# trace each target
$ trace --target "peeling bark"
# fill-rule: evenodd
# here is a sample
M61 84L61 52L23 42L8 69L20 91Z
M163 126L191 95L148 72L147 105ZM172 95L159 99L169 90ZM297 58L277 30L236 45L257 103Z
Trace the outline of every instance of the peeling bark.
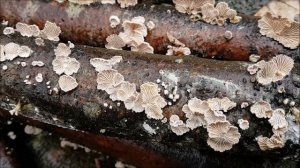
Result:
M156 28L149 32L145 40L151 44L154 48L156 53L165 54L169 43L167 37L167 32L173 35L188 46L192 50L192 54L203 57L231 60L239 60L247 61L250 54L260 54L264 60L279 54L285 54L299 61L299 48L292 50L284 47L279 43L270 38L261 35L257 26L257 19L249 16L243 16L242 22L221 27L204 23L200 21L195 23L191 21L187 15L177 12L172 5L156 5L151 8L152 3L139 3L137 6L126 9L122 9L117 5L103 5L97 4L89 6L80 6L67 3L61 4L39 0L32 1L28 0L19 1L15 0L9 1L1 1L0 12L0 19L8 20L10 24L14 24L19 21L32 24L37 24L41 29L47 20L57 23L62 29L62 37L66 40L70 40L77 43L86 44L96 46L104 46L106 37L114 33L119 33L121 30L121 25L115 29L109 28L109 16L116 15L123 20L132 18L136 16L144 16L147 21L152 20L156 24ZM225 30L232 31L234 38L228 41L223 37Z

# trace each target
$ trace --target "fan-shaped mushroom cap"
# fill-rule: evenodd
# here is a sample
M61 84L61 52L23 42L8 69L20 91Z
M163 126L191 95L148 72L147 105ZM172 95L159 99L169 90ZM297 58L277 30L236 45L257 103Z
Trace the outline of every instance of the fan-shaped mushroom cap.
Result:
M224 36L227 40L229 40L233 38L233 35L231 31L225 31Z
M67 75L64 75L60 76L58 83L60 88L65 92L66 92L70 91L74 89L78 86L78 83L77 83L75 78L71 76Z
M219 14L218 10L214 8L214 5L209 3L204 4L201 8L202 12L202 19L206 22L212 24L216 24L217 18Z
M292 69L294 65L294 60L291 58L285 55L279 54L281 55L276 55L278 56L273 57L271 61L275 63L277 65L277 69L276 69L277 71L273 80L276 81L283 79L285 76L289 74Z
M215 123L221 121L226 121L226 116L220 111L216 111L208 110L208 111L204 113L204 117L207 123L208 124Z
M112 69L112 65L110 60L108 60L101 58L94 58L90 60L90 64L94 67L97 72L101 72L100 71Z
M52 61L53 69L58 75L60 75L64 73L67 75L72 75L73 73L77 73L80 67L80 63L74 58L66 57L62 56L58 56Z
M241 136L239 132L237 127L233 126L227 121L221 121L214 123L210 124L207 126L207 130L209 135L209 137L207 141L208 145L214 149L216 151L223 152L232 148L233 145L239 142L239 139Z
M219 14L219 16L217 17L222 18L226 19L227 17L227 11L230 9L227 3L225 2L221 2L217 3L217 4L215 8L218 10Z
M114 28L120 24L120 20L118 16L112 15L112 17L111 15L109 19L110 25L110 27Z
M139 52L144 53L154 53L154 49L153 48L150 44L146 42L142 42L141 44L137 44L137 43L133 41L133 43L131 43L131 51Z
M9 43L4 46L5 59L10 60L12 60L16 58L20 52L20 45L12 42Z
M272 114L272 117L268 120L270 124L271 124L274 129L276 129L283 128L288 126L288 124L285 118L285 113L284 109L279 108L279 109L274 110Z
M145 112L148 118L150 119L154 119L159 120L163 118L164 116L162 114L163 112L160 106L153 102L154 103L151 103L143 104L144 109L145 107Z
M138 0L118 0L116 1L120 4L121 8L125 8L131 6L135 6L138 2Z
M125 101L131 97L132 96L133 96L136 91L136 85L128 82L123 81L125 82L122 82L117 88L116 86L116 91L114 93L110 94L110 98L114 101L116 100Z
M258 25L260 29L260 33L276 40L282 44L286 47L290 47L288 48L294 49L298 47L300 43L300 23L298 22L292 22L285 18L275 17L273 17L271 13L267 13L258 21Z
M203 114L209 110L209 107L206 101L203 101L195 97L191 99L188 102L187 106L184 108L183 109L186 114L187 114L187 118L188 116L189 118L190 112L188 111L195 112Z
M32 37L32 36L36 37L40 35L40 30L38 26L36 25L28 25L24 23L18 22L16 25L16 31L17 31L23 36Z
M236 107L236 103L231 101L229 98L225 97L221 99L220 98L216 98L208 99L207 102L210 109L214 111L222 111L226 112L231 109L235 107Z
M39 72L35 78L35 80L39 83L41 83L43 80L43 75L40 73Z
M182 56L186 55L190 55L191 53L190 49L187 47L182 47L168 46L168 49L166 55Z
M121 32L119 35L123 40L126 44L128 44L132 41L134 41L138 44L144 42L144 37L147 36L147 28L144 24L145 22L145 18L140 16L139 16L131 19L131 21L127 20L124 21L122 25L124 29L124 32Z
M240 119L238 121L239 127L243 130L245 130L249 128L249 124L248 120Z
M172 132L173 132L177 135L182 135L190 130L189 129L189 128L185 126L184 122L181 120L180 119L178 115L171 115L170 119L170 123L169 121L171 128Z
M24 131L26 134L33 135L37 135L42 132L42 129L37 128L29 125L26 125L24 129Z
M119 73L115 70L111 69L109 70L104 70L99 72L97 76L97 89L103 90L107 92L109 94L115 92L115 87L122 83L124 81L124 77Z
M272 62L266 62L262 68L257 73L256 78L259 83L263 85L267 85L271 83L272 82L274 78L276 73L277 67L276 63Z
M57 23L51 23L53 22L46 21L44 28L41 32L43 37L44 37L49 40L54 41L59 41L59 36L61 32L60 26L59 28L56 24Z
M55 55L56 56L64 56L66 57L70 55L71 54L71 50L68 45L67 45L63 43L59 43L57 47L57 48L54 49Z
M150 82L149 82L142 84L140 87L140 89L142 94L143 102L152 102L154 97L159 96L159 92L158 85L156 83Z
M153 30L155 27L156 26L154 22L152 21L148 21L146 25L148 26L146 27L150 30Z
M176 10L182 13L195 14L200 13L201 11L201 6L202 6L207 3L214 5L215 1L216 0L173 0L173 2L175 5Z
M108 49L118 50L122 50L122 46L123 47L126 45L123 39L123 37L122 39L119 35L113 34L109 36L106 39L106 41L109 43L104 46Z
M125 107L126 109L131 110L137 113L142 112L143 112L145 108L143 106L142 94L137 92L136 92L130 97L125 102L124 100Z
M257 142L261 150L266 151L264 150L269 150L277 148L282 148L284 145L284 140L283 136L274 134L271 138L269 138L261 136L256 137Z
M20 50L18 55L21 57L25 58L29 57L32 51L28 46L22 46L21 45Z
M10 27L5 27L3 30L3 34L6 35L13 34L14 32L14 28Z
M252 113L256 115L256 117L261 118L270 118L272 113L271 105L268 102L264 101L259 101L257 102L250 107L251 114Z
M44 40L41 38L36 38L35 40L35 44L39 46L44 46Z

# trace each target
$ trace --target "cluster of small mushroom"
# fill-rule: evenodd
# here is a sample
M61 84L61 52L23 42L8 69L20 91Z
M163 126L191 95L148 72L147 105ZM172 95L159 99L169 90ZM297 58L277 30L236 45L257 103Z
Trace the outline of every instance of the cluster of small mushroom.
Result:
M223 112L227 112L232 108L236 107L236 103L231 101L227 97L221 98L213 98L203 101L195 97L189 100L188 103L183 106L182 110L185 114L185 116L187 119L185 124L177 115L172 115L170 119L170 123L171 129L176 135L182 135L187 132L191 129L192 130L202 126L206 128L209 134L209 137L207 141L208 145L216 151L223 152L227 150L231 149L234 144L238 143L240 137L240 133L238 132L238 128L230 124L226 119L226 117Z
M135 6L138 2L138 0L68 0L69 2L81 5L89 5L93 3L98 2L100 1L102 5L103 4L115 4L116 2L116 1L120 4L121 8L127 8L125 7ZM60 3L64 2L66 0L55 0L58 1Z
M252 105L250 109L251 113L255 114L257 118L268 118L268 120L272 127L273 136L270 138L259 136L256 139L261 150L268 150L276 148L282 148L284 145L285 139L284 135L285 133L288 129L288 123L285 116L285 112L284 109L279 108L275 110L272 110L271 106L268 102L264 101L259 101Z
M172 55L177 56L190 55L191 53L190 49L189 48L185 46L185 44L179 41L179 40L169 33L167 33L168 40L175 46L168 45L168 49L166 55Z
M30 56L32 52L32 51L29 47L24 45L22 46L21 46L18 44L11 42L4 45L1 45L0 43L0 62L6 61L7 60L11 61L18 57L26 58Z
M58 83L60 88L65 92L71 91L71 90L75 89L78 85L78 84L75 78L71 76L75 73L77 73L80 67L80 63L74 58L70 58L69 56L71 53L71 49L69 49L74 47L75 46L71 43L70 42L69 46L63 43L59 43L57 47L57 48L54 49L55 56L56 56L54 60L52 62L53 70L57 73L55 74L61 75L59 78Z
M256 79L259 83L263 85L267 85L273 82L275 82L283 79L285 76L289 74L292 69L294 65L294 60L291 58L285 55L280 54L274 57L269 61L267 62L263 60L258 62L255 64L248 66L247 71L252 75L256 74Z
M23 36L30 37L34 37L51 40L52 41L59 41L59 36L61 32L61 29L54 23L47 21L46 22L43 30L40 30L38 26L33 24L34 25L28 25L24 23L18 22L16 25L16 30L14 30L18 32Z
M300 22L292 21L288 20L287 18L283 18L274 16L270 13L266 13L258 22L258 27L260 28L260 32L261 34L274 39L286 47L293 49L296 49L300 44Z
M97 89L102 90L109 94L111 99L114 101L120 101L124 102L125 108L133 111L138 113L144 111L149 119L163 119L163 113L162 109L167 105L166 101L160 96L159 91L158 85L154 83L150 82L143 83L140 87L140 92L137 91L135 84L124 80L124 77L116 70L111 68L118 63L123 59L119 56L115 56L110 59L106 59L100 58L91 59L90 62L93 66L98 72L97 79Z
M147 35L147 28L145 24L145 18L140 16L136 17L135 17L130 20L125 20L122 25L124 32L120 32L119 35L115 34L113 34L107 37L106 41L109 43L104 46L108 49L121 50L122 50L122 48L126 46L131 47L131 51L134 51L144 53L153 53L154 51L153 47L148 43L144 41L144 37L148 36ZM112 17L110 18L111 26L115 27L118 23L118 19L114 18L116 17Z
M176 9L180 12L185 13L192 14L192 17L194 21L196 17L198 21L199 20L201 19L206 22L214 25L217 24L222 27L225 23L227 19L228 20L232 23L237 23L241 21L241 17L236 15L237 14L236 10L230 8L226 2L219 2L214 8L215 0L173 0ZM202 13L202 17L198 14Z

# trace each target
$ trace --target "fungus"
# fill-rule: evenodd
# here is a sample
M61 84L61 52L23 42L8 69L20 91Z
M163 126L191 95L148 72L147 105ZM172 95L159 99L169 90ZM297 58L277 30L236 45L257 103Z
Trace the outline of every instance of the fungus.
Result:
M55 55L56 57L61 56L63 56L68 57L71 53L71 49L67 45L63 43L59 43L58 45L54 50Z
M9 43L5 45L4 46L5 59L7 60L11 60L15 59L18 55L20 51L20 45L12 42Z
M227 40L229 40L233 38L233 35L231 31L225 31L224 36Z
M15 105L14 109L13 109L8 112L12 115L16 115L17 116L21 109L21 105L20 101Z
M230 9L227 3L225 2L221 2L217 3L215 8L218 10L219 16L218 14L218 19L226 20L224 19L226 19L228 15L227 16L227 11Z
M150 44L146 42L142 42L141 44L137 44L137 43L133 41L133 43L131 43L131 51L133 51L143 53L152 53L152 54L154 53L154 49L153 48Z
M276 63L272 62L266 62L262 68L257 72L256 78L259 83L263 85L267 85L271 83L272 82L274 78L276 73L277 67Z
M5 35L9 35L14 33L14 28L10 27L5 27L3 30L3 34Z
M2 68L2 70L6 71L8 69L7 65L3 65Z
M122 59L122 57L120 56L116 56L112 57L113 58L106 60L108 59L98 58L94 58L90 60L90 64L94 67L97 72L99 72L103 70L105 70L112 69L113 65L115 65L121 61Z
M110 98L114 101L118 100L122 101L126 101L127 100L132 96L133 96L136 91L136 85L128 82L123 81L120 85L116 87L116 91L114 93L110 94Z
M149 30L153 30L155 27L156 26L154 22L152 21L148 21L147 23L147 27Z
M44 45L44 40L41 38L36 38L35 40L35 44L39 46L44 46L45 44Z
M131 110L137 113L145 111L144 110L142 96L142 94L137 92L135 92L130 98L125 101L124 100L125 107L126 109Z
M173 2L175 5L176 10L182 13L193 14L197 14L201 12L201 8L204 4L208 3L213 5L215 2L215 0L173 0Z
M74 58L67 57L61 56L57 56L52 62L53 70L59 75L63 74L64 72L67 75L72 75L73 73L77 73L80 67L80 63Z
M280 135L278 135L274 134L271 138L263 137L264 136L259 136L255 138L258 144L260 149L264 151L267 150L269 150L277 148L282 148L284 145L284 138Z
M35 80L39 83L41 83L43 81L43 77L41 73L38 73L36 77L35 76Z
M169 44L168 49L166 55L182 56L186 55L190 55L191 53L190 49L187 47L178 47L170 46Z
M249 103L247 102L242 102L241 104L241 108L245 108L249 106Z
M88 5L95 2L95 0L69 0L69 2L81 5Z
M209 99L207 100L208 106L209 106L211 110L216 111L222 111L227 112L227 111L232 109L232 108L236 107L237 104L236 103L231 101L229 98L225 97L221 99L219 98L215 98Z
M262 57L260 55L252 54L249 56L249 61L252 62L257 63L255 62L259 62L257 61Z
M104 46L108 49L118 50L122 50L122 46L123 47L126 45L122 38L119 36L115 34L113 34L109 36L106 39L106 41L109 43Z
M118 26L120 24L120 20L118 16L116 16L112 15L112 17L111 15L109 19L110 25L110 27L114 28Z
M60 75L58 82L60 89L64 91L64 92L68 92L74 89L78 86L78 84L75 78L71 76L67 75L62 75L61 77Z
M41 67L45 65L42 61L32 61L31 65L34 66L36 66Z
M33 135L37 135L41 133L42 131L43 130L29 125L26 125L24 129L24 131L26 134Z
M21 57L25 58L29 57L32 51L31 50L28 46L22 46L21 45L20 50L18 55Z
M294 49L298 47L300 43L300 29L299 31L300 23L298 22L292 22L285 18L277 17L272 16L272 14L268 12L258 21L258 27L260 28L260 32L261 34L274 39L285 46L289 48Z
M216 151L223 152L232 148L233 145L238 143L241 136L239 132L237 127L233 126L227 121L217 121L219 122L209 124L207 127L207 129L209 137L207 141L208 145L214 149Z
M226 121L226 116L220 111L215 111L209 110L204 113L204 117L208 125L209 124L214 123L222 121Z
M186 114L184 115L188 118L186 122L186 126L192 129L192 130L196 128L201 126L206 125L206 121L204 115L209 109L208 105L205 101L201 101L201 100L195 97L188 101L188 104L184 105L182 109L182 111Z
M59 41L59 36L61 32L60 26L59 28L56 24L57 23L51 23L53 22L46 21L44 28L41 32L43 37L46 37L44 38L52 41Z
M145 22L145 18L140 16L139 16L131 19L131 21L127 20L124 21L122 25L124 29L124 32L121 32L119 35L127 45L129 43L132 41L134 41L139 44L140 42L141 44L144 40L144 36L145 38L147 35L147 28L144 24Z
M248 120L240 119L239 118L238 123L239 127L243 130L245 130L249 128L249 124Z
M274 110L270 119L268 120L270 124L271 124L274 129L278 129L287 127L288 125L288 124L285 118L285 113L284 109L279 108L279 109Z
M275 63L277 68L276 69L276 73L274 78L273 81L277 81L283 79L283 77L284 77L289 74L292 69L294 65L294 60L291 58L285 55L281 54L279 55L278 55L272 58L271 61Z
M116 1L120 4L121 8L125 8L131 6L135 6L138 2L138 0L118 0Z
M204 4L201 8L202 12L202 19L206 22L212 24L217 24L217 18L219 14L218 10L214 8L214 5L209 3Z
M178 115L171 115L169 123L170 123L171 128L172 132L173 132L177 135L182 135L190 130L188 129L190 128L186 127L186 126L182 120L180 120Z
M6 57L5 59L4 49L4 46L2 45L0 45L0 62L1 62L5 61Z
M22 36L31 37L33 36L36 37L40 35L40 30L37 25L28 25L24 23L18 22L16 25L16 31L18 31Z
M148 82L141 85L140 88L142 96L143 105L141 105L145 108L145 112L148 118L154 119L158 120L163 118L162 112L163 112L161 108L164 108L167 104L165 100L159 95L158 85L154 83L150 82Z
M261 118L270 118L272 115L272 111L271 106L268 102L264 101L259 101L257 102L250 107L251 114L252 113L256 115L256 117Z
M101 4L115 4L116 2L116 0L101 0Z
M119 73L115 70L111 69L107 70L104 70L99 72L97 76L97 89L106 91L109 95L110 94L114 93L116 89L115 87L122 83L124 81L124 77Z
M177 46L186 47L184 46L186 45L181 42L176 38L174 36L167 32L167 37L170 42L176 46Z

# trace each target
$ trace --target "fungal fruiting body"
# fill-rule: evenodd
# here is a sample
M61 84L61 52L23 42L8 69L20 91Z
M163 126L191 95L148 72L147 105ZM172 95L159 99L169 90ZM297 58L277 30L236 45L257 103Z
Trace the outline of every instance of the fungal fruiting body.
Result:
M3 46L1 44L0 49L0 61L11 60L9 61L13 60L19 56L20 57L26 58L30 56L32 52L32 50L27 46L21 46L18 44L11 42Z
M272 115L272 111L271 106L268 102L264 101L259 101L257 102L253 105L252 105L250 109L251 113L255 114L257 116L255 117L262 118L270 118Z
M249 128L249 122L248 121L243 119L239 119L238 121L239 127L243 130L245 130Z
M186 125L185 125L183 121L181 120L180 119L178 115L173 115L170 117L170 121L169 123L171 127L172 132L173 132L177 135L182 135L190 130L189 129Z
M261 34L274 39L286 47L293 49L295 49L299 46L300 42L300 22L290 21L288 19L274 16L270 13L268 11L258 22L258 27L260 28L260 32Z
M57 48L54 49L55 56L63 56L68 57L71 53L71 49L67 45L63 43L59 43L57 47Z
M111 15L109 19L110 25L110 27L114 28L118 26L120 24L120 20L118 16L116 16L112 15L112 17Z
M58 56L52 61L53 69L58 75L64 74L68 75L72 75L73 73L77 73L80 67L80 63L74 58L67 57L63 56Z
M207 3L211 4L215 4L215 0L173 0L173 2L175 5L176 10L182 13L193 14L197 14L201 12L201 6L202 6Z
M272 58L270 61L266 62L262 60L255 64L248 66L247 70L248 70L250 74L256 74L256 78L259 83L263 85L267 85L273 82L275 82L281 80L290 73L294 66L294 60L286 55L281 54Z
M62 91L67 92L68 92L74 89L78 86L78 84L75 78L71 76L67 75L64 75L60 76L58 81L59 87L60 87Z

